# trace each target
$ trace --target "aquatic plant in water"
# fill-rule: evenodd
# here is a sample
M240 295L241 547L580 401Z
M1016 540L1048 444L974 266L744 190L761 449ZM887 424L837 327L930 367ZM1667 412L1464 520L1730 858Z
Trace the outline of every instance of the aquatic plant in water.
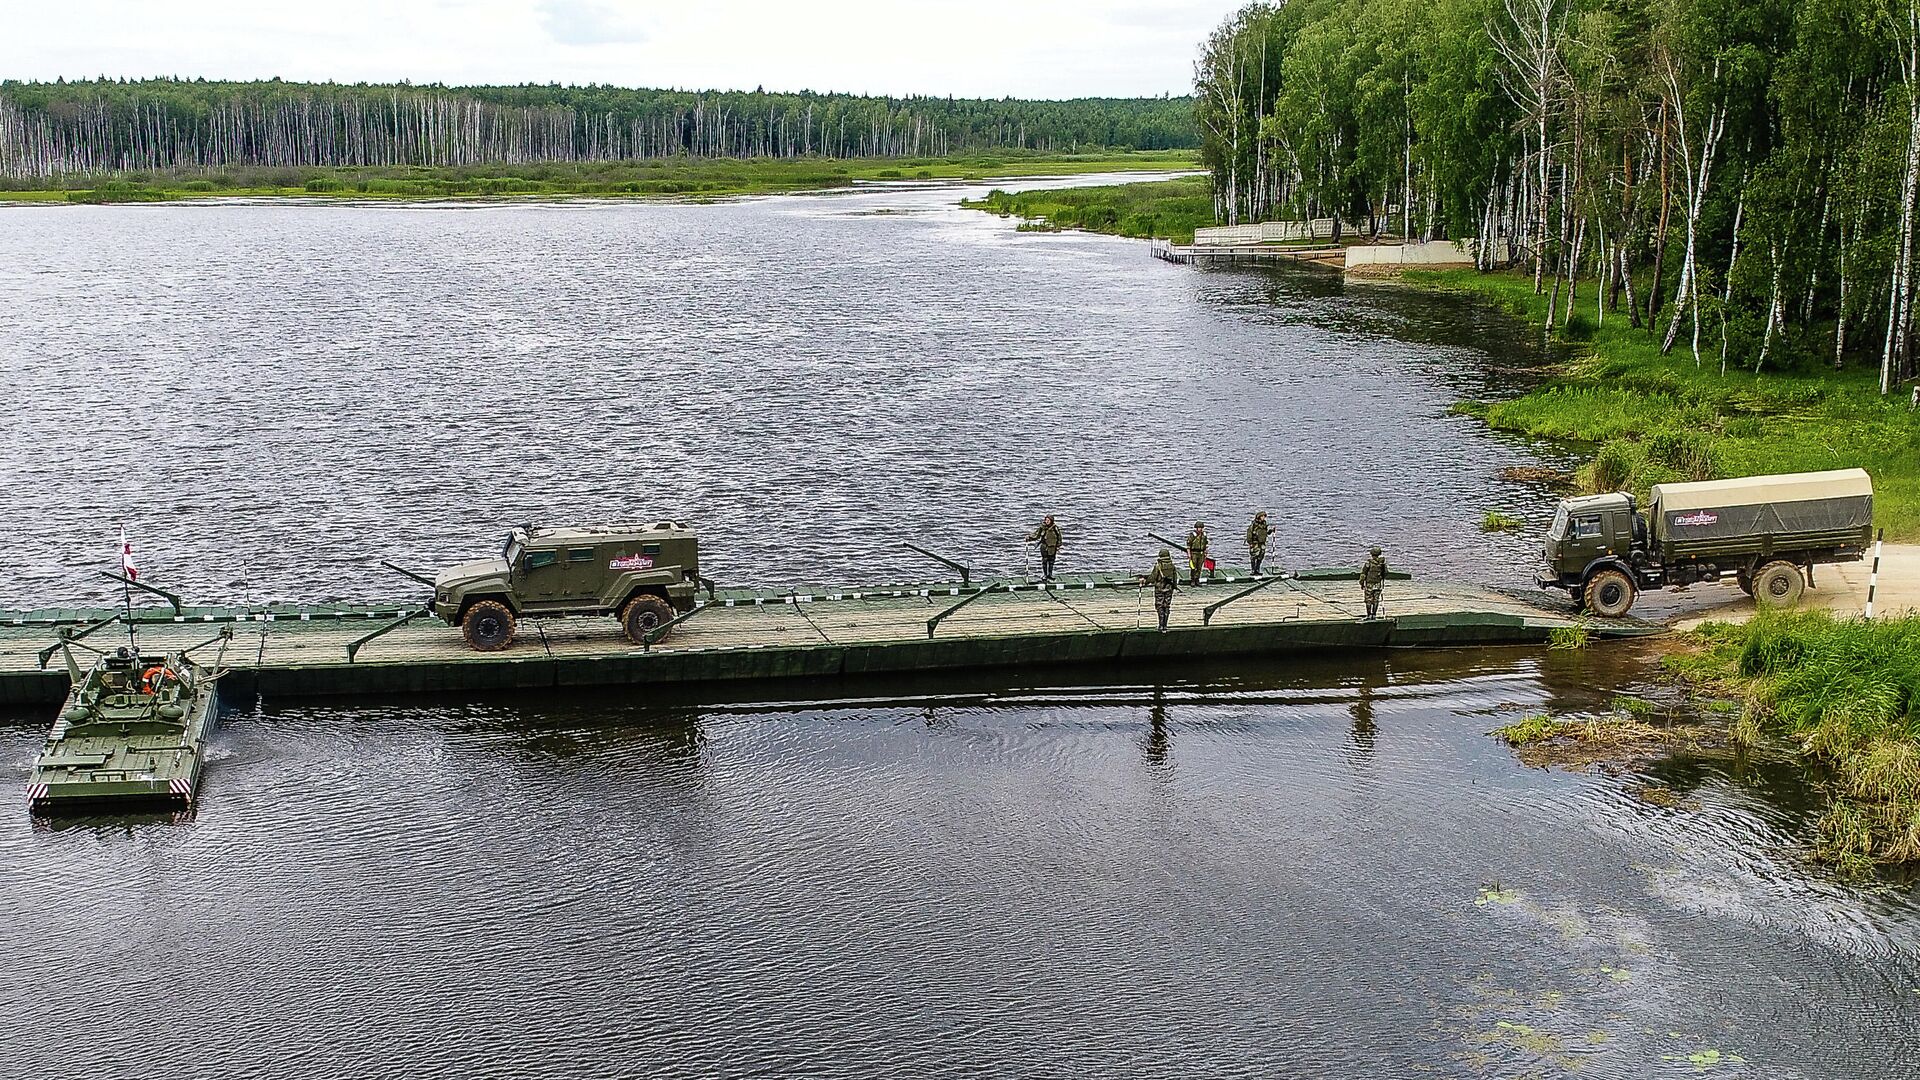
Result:
M1578 621L1572 624L1550 628L1548 636L1548 648L1558 650L1578 650L1586 648L1590 642L1591 631L1584 621Z
M1491 733L1514 747L1548 740L1562 734L1562 725L1546 714L1529 714L1521 719L1496 729Z

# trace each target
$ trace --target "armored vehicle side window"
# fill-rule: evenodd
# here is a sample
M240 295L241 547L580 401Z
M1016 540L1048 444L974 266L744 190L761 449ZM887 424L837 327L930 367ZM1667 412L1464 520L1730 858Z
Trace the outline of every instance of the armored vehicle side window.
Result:
M1601 522L1599 516L1584 516L1574 520L1573 525L1574 531L1573 536L1578 539L1596 538L1602 535Z
M1555 518L1550 527L1547 534L1549 539L1559 540L1567 538L1568 533L1569 517L1567 508L1563 505L1558 508Z
M555 550L535 550L528 553L526 561L527 568L532 569L539 568L555 564L558 560L560 554Z
M588 562L595 560L596 548L587 548L574 548L568 550L568 563Z

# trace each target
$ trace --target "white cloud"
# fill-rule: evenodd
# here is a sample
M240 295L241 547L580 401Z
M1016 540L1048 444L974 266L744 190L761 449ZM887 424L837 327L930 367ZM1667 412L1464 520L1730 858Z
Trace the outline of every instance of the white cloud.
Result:
M19 79L161 76L466 83L607 83L632 86L840 91L978 97L1130 96L1188 92L1196 44L1241 0L1177 0L1115 4L1108 0L1026 0L1014 10L963 0L888 3L880 0L410 0L333 0L321 5L260 4L257 0L176 0L166 3L65 0L59 4L8 3L0 40L0 74Z
M590 0L545 0L540 5L542 23L553 40L561 45L590 46L614 44L632 44L645 42L649 36L647 29L637 12Z

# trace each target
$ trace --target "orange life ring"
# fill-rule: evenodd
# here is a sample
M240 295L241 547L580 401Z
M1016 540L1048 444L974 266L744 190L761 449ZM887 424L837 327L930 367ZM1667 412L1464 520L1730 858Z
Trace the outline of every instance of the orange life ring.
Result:
M165 679L173 675L164 665L155 665L142 672L142 683L146 693L155 693Z

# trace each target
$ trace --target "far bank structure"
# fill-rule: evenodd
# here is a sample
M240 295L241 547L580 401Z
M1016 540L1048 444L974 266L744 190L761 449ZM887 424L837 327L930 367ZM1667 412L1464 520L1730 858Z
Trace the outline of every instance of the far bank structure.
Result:
M1152 240L1149 252L1156 258L1176 264L1215 265L1250 262L1284 262L1342 271L1350 277L1376 278L1395 277L1404 269L1436 270L1474 268L1475 254L1452 240L1417 241L1411 239L1385 243L1350 243L1336 238L1336 221L1330 217L1305 221L1281 221L1197 228L1192 244L1178 244L1168 240Z

